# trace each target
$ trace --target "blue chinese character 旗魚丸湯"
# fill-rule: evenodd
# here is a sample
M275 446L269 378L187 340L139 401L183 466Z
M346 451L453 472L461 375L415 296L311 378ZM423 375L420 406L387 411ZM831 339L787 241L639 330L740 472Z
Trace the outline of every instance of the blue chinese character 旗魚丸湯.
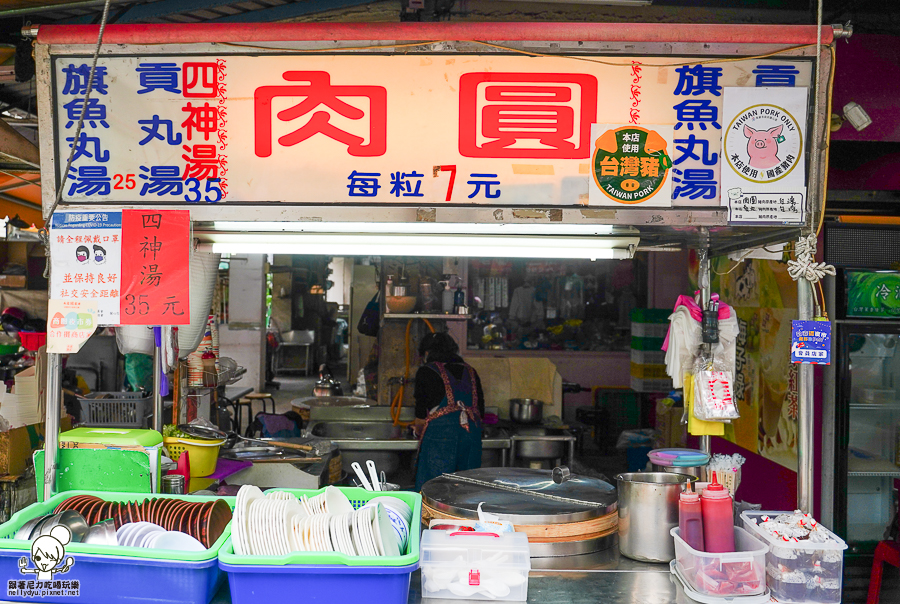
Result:
M686 96L690 95L695 96L705 93L709 93L715 96L721 96L722 86L718 83L723 71L720 67L708 67L701 64L691 66L689 65L680 66L675 70L679 77L674 94Z
M142 146L154 140L161 140L170 145L176 145L181 144L182 138L182 133L174 131L174 125L172 120L165 119L161 119L159 115L154 115L150 119L138 120L138 123L146 135L138 144ZM162 126L164 134L159 132Z
M73 166L70 169L70 173L68 179L70 186L68 196L77 195L91 196L96 195L109 195L111 192L111 179L107 174L107 168L104 166L81 166L77 168Z
M500 188L494 189L495 186L499 187L500 183L498 178L498 174L476 173L470 173L471 180L467 180L467 184L474 186L473 192L467 196L471 199L480 193L484 188L484 197L491 199L500 198L501 192Z
M414 171L410 173L395 172L391 173L391 185L390 194L396 197L404 196L405 197L424 197L424 194L420 192L423 175ZM414 186L411 179L415 179Z
M177 63L140 63L136 69L139 75L140 85L142 88L137 91L138 94L145 94L157 90L161 90L172 93L180 94L179 82L180 68Z
M179 166L152 166L148 168L145 166L139 166L142 173L138 176L146 181L141 188L140 196L156 194L157 196L174 195L182 195L183 192L184 182L181 177L181 170Z
M86 105L84 98L75 98L62 106L66 111L67 122L65 128L70 128L84 115L84 124L88 125L92 128L97 128L98 123L105 128L109 128L109 124L106 122L107 112L107 108L96 98L90 98Z
M755 86L760 87L795 87L796 77L800 72L794 65L788 64L760 64L752 72L755 76Z
M378 180L382 173L376 173L358 172L354 169L348 177L349 183L347 187L349 191L348 195L351 197L376 197L381 186Z
M76 65L70 64L62 69L65 79L62 95L84 95L87 91L87 87L90 76L91 69L90 65L86 64ZM108 84L104 81L107 74L107 67L103 66L96 66L94 73L92 87L92 92L103 95L108 95Z
M676 121L675 130L680 130L682 126L687 125L688 130L694 130L695 123L701 130L707 130L707 123L717 129L721 129L721 125L718 121L719 110L710 99L687 99L673 106L676 112Z
M81 132L76 145L74 137L67 137L66 140L69 144L70 148L74 146L75 150L72 159L73 162L84 156L90 158L98 162L108 162L110 158L110 151L101 149L101 141L99 137L88 136Z
M710 143L708 140L698 138L692 133L685 139L674 139L675 151L682 153L673 160L673 165L678 165L689 159L700 161L704 165L710 166L718 164L719 153L710 153L709 147ZM699 145L699 155L694 151Z
M677 184L673 192L673 198L686 197L690 199L697 199L701 197L704 199L714 199L717 194L717 183L714 179L714 171L711 169L673 169L673 182Z

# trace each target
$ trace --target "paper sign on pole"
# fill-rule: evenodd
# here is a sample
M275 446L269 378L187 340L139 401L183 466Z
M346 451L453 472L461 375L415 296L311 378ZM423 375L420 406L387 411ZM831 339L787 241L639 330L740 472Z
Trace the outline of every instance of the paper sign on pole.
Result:
M827 321L807 321L793 320L792 327L791 363L821 364L826 365L830 364L831 358L831 323Z
M98 302L94 300L71 300L49 299L48 314L47 352L62 354L77 353L83 345L93 334L98 324L96 319Z
M671 159L673 132L673 126L628 126L605 124L593 124L591 128L592 151L590 169L592 180L589 192L590 205L600 205L621 204L635 206L671 207Z
M51 300L76 301L89 301L95 303L97 323L103 325L115 325L119 323L119 301L121 266L122 212L97 211L93 212L55 212L50 227L51 270L50 295Z
M726 87L724 91L723 112L722 170L723 200L728 199L729 222L768 224L801 223L804 219L807 192L804 159L808 90L802 87L793 88L781 87L748 88Z
M122 214L123 242L121 313L121 325L185 325L190 323L190 292L190 212L186 210L124 210Z

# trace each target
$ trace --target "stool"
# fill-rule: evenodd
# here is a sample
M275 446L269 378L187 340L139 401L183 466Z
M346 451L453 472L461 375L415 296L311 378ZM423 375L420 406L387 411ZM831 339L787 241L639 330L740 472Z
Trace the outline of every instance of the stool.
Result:
M271 394L265 393L255 393L248 394L245 398L251 401L262 401L262 412L267 414L266 405L266 401L271 401L272 410L271 413L274 414L276 413L276 407L274 398Z
M247 426L249 427L252 422L253 416L252 405L252 401L245 398L231 402L234 412L234 432L240 435L241 433L241 419L242 409L246 408L247 410L248 421Z
M867 600L867 604L878 604L880 599L880 594L883 571L883 563L887 563L893 566L900 568L900 544L890 541L882 541L877 544L870 578L870 582Z

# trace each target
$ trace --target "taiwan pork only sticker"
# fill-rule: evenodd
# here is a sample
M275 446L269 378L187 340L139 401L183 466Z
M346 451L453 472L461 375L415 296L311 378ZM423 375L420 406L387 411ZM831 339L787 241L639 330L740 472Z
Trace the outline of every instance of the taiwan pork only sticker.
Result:
M744 88L725 87L724 91L723 112L727 126L723 132L723 150L722 183L727 195L730 222L782 224L794 224L803 222L805 212L806 180L804 161L804 147L806 140L807 89L782 87Z
M791 363L830 364L831 356L831 324L827 321L805 321L793 320L792 325Z
M589 201L592 206L620 204L661 207L671 207L671 179L669 174L672 163L668 154L673 136L673 128L669 126L621 126L601 124L593 124L591 130L593 145L590 168L593 184L590 188Z

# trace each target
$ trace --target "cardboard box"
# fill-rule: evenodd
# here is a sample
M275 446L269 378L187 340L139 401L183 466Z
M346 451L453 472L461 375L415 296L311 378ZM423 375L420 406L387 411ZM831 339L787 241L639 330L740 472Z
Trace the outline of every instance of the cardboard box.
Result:
M44 437L44 423L36 424L13 429L7 432L0 433L0 475L19 475L24 472L27 460L31 458L34 451L43 447ZM66 431L71 429L71 419L68 415L60 418L60 431Z
M27 275L0 275L0 288L17 289L24 289L27 284Z

